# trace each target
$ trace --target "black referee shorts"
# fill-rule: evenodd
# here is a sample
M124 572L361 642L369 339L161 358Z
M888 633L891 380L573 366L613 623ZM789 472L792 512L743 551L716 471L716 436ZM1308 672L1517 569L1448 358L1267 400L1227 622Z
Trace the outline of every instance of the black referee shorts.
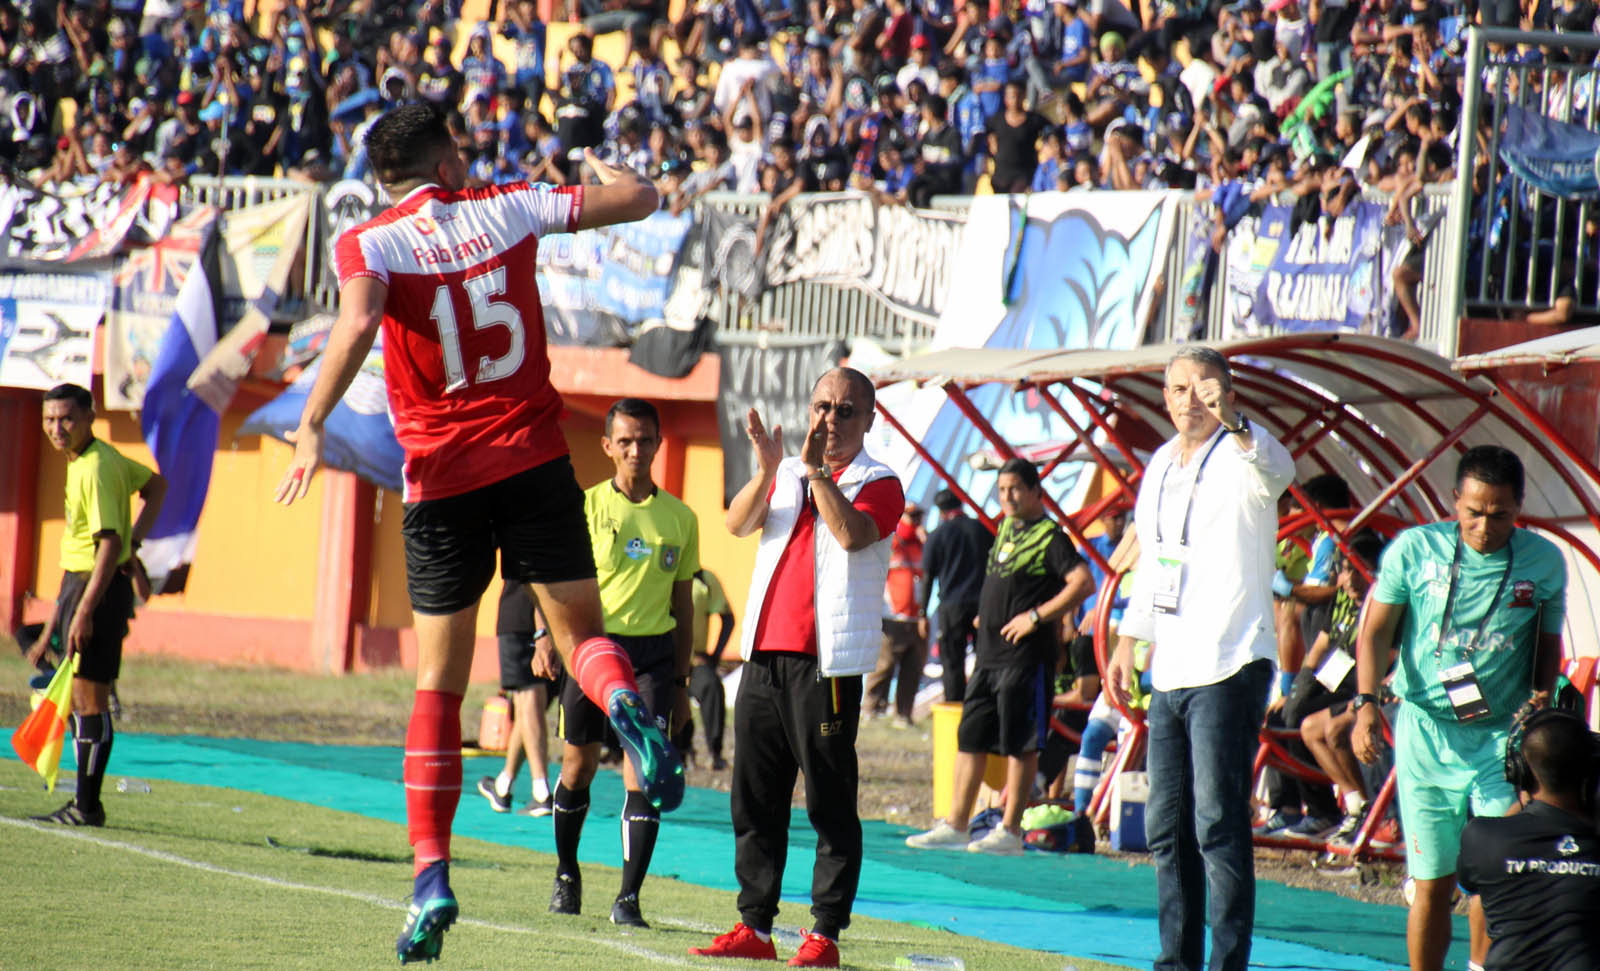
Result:
M672 706L675 647L673 632L658 635L634 636L608 634L632 660L639 693L662 731L667 733ZM587 698L575 677L567 676L563 681L557 734L567 742L579 746L607 741L610 716Z
M131 580L128 574L119 569L113 571L111 579L92 615L92 630L89 643L80 650L76 677L87 681L109 684L119 677L123 643L133 611L135 597ZM55 633L63 645L68 643L70 627L90 578L90 573L65 572L58 597L55 618Z
M498 549L503 579L522 582L555 583L597 577L583 506L584 499L568 457L563 456L479 489L449 497L405 504L403 522L408 591L414 612L442 616L477 605L492 578Z
M1019 756L1039 750L1043 746L1048 729L1049 703L1046 671L1043 665L1007 667L977 667L967 686L957 735L959 752L986 753L1005 756Z

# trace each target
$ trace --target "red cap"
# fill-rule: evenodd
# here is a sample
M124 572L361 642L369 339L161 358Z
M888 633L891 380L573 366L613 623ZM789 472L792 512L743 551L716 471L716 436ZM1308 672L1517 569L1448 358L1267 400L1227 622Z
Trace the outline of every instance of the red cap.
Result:
M927 36L923 34L914 34L910 41L910 47L914 49L926 48L930 45Z
M193 93L189 91L183 91L178 94L176 100L177 104L183 105L192 103L194 99Z

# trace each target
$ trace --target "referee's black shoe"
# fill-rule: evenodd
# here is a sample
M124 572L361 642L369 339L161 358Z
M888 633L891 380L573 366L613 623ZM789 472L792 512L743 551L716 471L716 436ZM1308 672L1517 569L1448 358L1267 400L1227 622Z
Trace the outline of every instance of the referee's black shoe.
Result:
M649 924L643 918L640 909L637 895L629 894L615 899L610 916L611 923L621 926L641 928L648 928Z
M85 826L92 827L104 827L106 818L103 807L88 811L82 809L74 802L69 802L60 809L50 814L38 815L31 817L33 821L77 827Z
M550 913L568 915L579 915L581 911L581 876L558 873L555 878L554 885L548 909Z

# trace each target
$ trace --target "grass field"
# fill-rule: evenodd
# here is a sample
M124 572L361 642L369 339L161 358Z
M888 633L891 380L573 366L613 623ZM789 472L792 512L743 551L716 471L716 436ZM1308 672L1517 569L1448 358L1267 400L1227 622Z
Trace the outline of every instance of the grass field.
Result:
M237 790L152 781L151 793L117 793L115 751L105 798L111 823L104 829L76 830L30 824L25 817L57 808L68 796L44 793L37 777L5 750L0 769L0 899L6 921L0 969L126 968L361 968L394 966L393 940L401 924L411 872L403 826ZM685 950L730 927L736 916L732 894L659 878L647 882L643 901L652 929L624 932L606 921L617 871L586 864L585 917L554 917L546 911L555 858L523 849L458 838L451 881L463 905L463 919L446 937L443 965L460 968L581 968L592 971L670 967L749 967L687 956ZM410 702L410 689L403 675L341 680L141 660L127 667L122 689L144 714L124 728L236 734L294 693L283 734L325 719L392 723ZM889 968L911 953L959 956L969 969L1109 969L1111 965L997 945L937 930L858 917L844 937L846 967ZM16 725L23 668L9 649L0 649L0 724ZM804 919L804 909L787 903L779 924Z

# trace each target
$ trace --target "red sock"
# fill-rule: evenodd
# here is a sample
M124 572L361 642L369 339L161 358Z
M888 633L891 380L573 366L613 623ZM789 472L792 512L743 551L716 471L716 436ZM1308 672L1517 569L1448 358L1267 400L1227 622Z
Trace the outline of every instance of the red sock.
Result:
M417 690L407 735L403 767L409 836L414 849L414 872L419 873L432 862L449 859L450 831L459 800L463 773L462 765L460 711L464 696L448 692Z
M632 662L616 643L606 637L595 637L580 643L573 653L573 672L585 696L605 712L609 712L609 700L617 689L637 690L637 683L634 676Z

